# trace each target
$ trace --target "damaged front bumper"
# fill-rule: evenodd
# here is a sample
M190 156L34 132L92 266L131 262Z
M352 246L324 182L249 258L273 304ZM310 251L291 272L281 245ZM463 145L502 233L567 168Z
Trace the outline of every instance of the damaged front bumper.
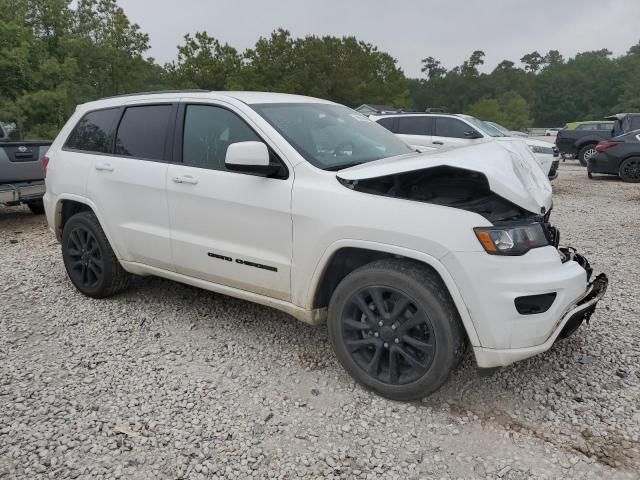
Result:
M509 335L511 348L492 348L487 345L474 346L474 352L478 366L482 368L491 368L507 365L547 351L559 339L568 337L576 331L583 322L589 322L598 302L605 295L608 285L608 280L606 274L600 274L592 279L593 271L587 259L571 248L559 247L556 254L560 254L561 265L541 271L531 270L532 278L548 282L550 289L558 292L557 298L552 307L546 312L534 315L526 315L504 316L501 323L503 328L510 331ZM500 305L494 303L494 311L501 311ZM520 277L527 277L523 268L519 273ZM581 283L581 290L575 291ZM506 294L512 296L515 290Z

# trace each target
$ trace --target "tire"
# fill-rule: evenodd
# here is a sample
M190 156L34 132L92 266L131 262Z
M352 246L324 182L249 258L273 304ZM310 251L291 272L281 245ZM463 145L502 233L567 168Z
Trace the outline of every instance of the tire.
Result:
M580 150L577 156L577 157L580 162L582 166L587 166L588 160L592 155L596 153L595 148L595 144L591 144L583 146Z
M45 213L43 201L42 200L38 200L36 201L27 203L27 207L30 209L33 214L37 215L41 215Z
M406 401L422 398L437 390L448 378L452 370L460 363L464 349L464 333L458 313L443 282L425 267L407 260L387 259L370 263L352 272L341 281L331 298L328 315L328 334L338 360L348 373L358 382L382 396L395 400Z
M640 157L631 157L624 160L621 164L619 170L619 176L624 182L635 183L640 183Z
M129 285L130 275L123 269L115 255L97 218L93 212L81 212L72 216L65 224L62 235L62 251L64 264L70 279L74 285L81 293L94 298L103 298L111 296L123 290Z

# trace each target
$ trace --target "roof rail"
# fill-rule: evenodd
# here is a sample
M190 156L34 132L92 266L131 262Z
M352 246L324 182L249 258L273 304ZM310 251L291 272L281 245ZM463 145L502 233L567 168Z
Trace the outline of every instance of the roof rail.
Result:
M212 90L198 89L176 89L174 90L166 90L148 91L131 93L125 94L106 97L103 97L103 99L108 99L125 97L145 95L159 94L176 93L206 93Z

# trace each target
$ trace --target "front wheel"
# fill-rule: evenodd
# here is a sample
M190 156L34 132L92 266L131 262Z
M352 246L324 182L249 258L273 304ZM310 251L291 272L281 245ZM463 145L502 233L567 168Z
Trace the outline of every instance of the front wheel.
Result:
M582 147L579 152L578 154L578 158L581 164L581 165L586 167L590 158L597 153L595 149L595 145L587 145L583 147Z
M130 276L122 267L117 259L97 218L92 212L81 212L71 217L64 226L62 236L62 248L63 260L69 277L76 288L85 295L96 298L104 298L115 294L125 289L128 285Z
M329 306L328 323L329 336L339 362L355 380L383 396L396 400L407 401L423 397L435 391L445 382L453 368L459 363L464 350L463 331L458 314L445 287L437 276L418 264L406 260L393 259L373 262L356 270L343 279L334 292Z
M624 160L621 164L619 170L619 177L625 182L636 183L640 183L640 157L632 157Z

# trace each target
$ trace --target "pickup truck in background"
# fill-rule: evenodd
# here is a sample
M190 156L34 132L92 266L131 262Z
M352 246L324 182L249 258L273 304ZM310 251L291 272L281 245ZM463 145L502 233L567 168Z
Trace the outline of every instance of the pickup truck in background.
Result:
M0 125L0 204L11 206L26 204L33 213L38 214L44 213L42 200L45 190L43 160L51 144L51 141L10 141L2 125Z
M566 128L559 131L556 137L555 143L563 157L577 158L583 166L587 166L588 161L596 152L595 147L599 142L640 128L640 113L622 113L610 116L601 122L583 122L574 129L570 129Z

